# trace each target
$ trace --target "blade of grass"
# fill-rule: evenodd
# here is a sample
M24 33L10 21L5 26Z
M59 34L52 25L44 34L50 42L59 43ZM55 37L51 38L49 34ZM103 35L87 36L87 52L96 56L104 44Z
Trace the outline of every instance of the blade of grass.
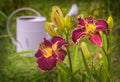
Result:
M17 56L25 56L23 55L27 54L29 55L31 53L35 53L37 51L35 50L27 50L29 51L24 51L11 54L9 54L10 58L13 58ZM28 55L26 55L26 56L27 56Z
M45 73L40 74L37 76L36 76L29 81L30 82L36 82L37 79L38 81L38 79L46 77L46 76L50 74L47 72L43 72Z
M65 65L61 63L58 63L57 67L66 73L70 73L70 69L67 67L65 67Z
M7 17L1 10L0 13L6 20L7 18Z
M6 34L7 35L0 35L0 38L10 37L10 36Z

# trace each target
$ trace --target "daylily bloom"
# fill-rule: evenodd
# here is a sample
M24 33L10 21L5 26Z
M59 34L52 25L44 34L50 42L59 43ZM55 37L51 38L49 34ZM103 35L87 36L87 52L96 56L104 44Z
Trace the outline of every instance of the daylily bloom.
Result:
M63 38L56 36L54 36L50 41L46 39L44 39L44 42L40 44L40 46L36 54L35 55L36 59L37 58L38 67L42 70L47 71L51 70L55 67L57 62L62 62L64 59L67 53L64 49L60 48L64 45L65 46L69 45L68 44Z
M99 32L102 31L108 31L108 25L106 21L102 19L98 20L93 20L93 18L91 17L87 17L89 18L81 19L83 18L78 18L78 24L77 28L75 28L72 32L72 38L74 43L75 41L76 45L79 41L81 39L86 36L90 36L89 37L90 42L98 46L102 46L102 39Z

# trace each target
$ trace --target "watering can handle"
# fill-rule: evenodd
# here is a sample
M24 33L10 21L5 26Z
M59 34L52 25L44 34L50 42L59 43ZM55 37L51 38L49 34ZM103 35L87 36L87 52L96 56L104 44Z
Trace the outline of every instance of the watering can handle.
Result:
M16 40L15 39L12 35L11 31L10 33L10 27L9 29L11 19L13 15L21 11L27 10L30 11L34 12L37 16L41 16L39 12L31 8L20 8L12 12L9 16L7 20L6 26L8 34L9 35L11 40L14 45L17 45L17 43L21 44Z

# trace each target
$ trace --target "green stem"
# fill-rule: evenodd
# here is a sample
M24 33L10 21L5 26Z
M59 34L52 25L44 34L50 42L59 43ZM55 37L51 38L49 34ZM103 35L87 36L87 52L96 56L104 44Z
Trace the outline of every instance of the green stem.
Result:
M109 80L110 78L112 82L114 82L114 77L111 71L111 67L110 64L111 62L110 55L106 53L105 49L102 47L103 52L104 52L107 59L108 65L108 70L110 75Z
M72 63L71 58L70 51L68 47L66 47L68 56L69 63L71 75L71 82L73 82L73 74ZM66 41L69 42L68 32L66 35Z
M68 47L67 49L68 55L70 68L72 74L73 71L72 68L72 64L71 60L70 51Z
M102 48L102 49L107 59L108 65L108 70L110 70L110 60L109 56L103 47Z
M109 46L110 44L109 40L109 36L106 36L107 42L107 52L109 50Z
M108 15L111 15L110 6L110 0L107 0L107 5Z
M111 32L107 37L106 35L107 45L107 51L106 52L108 53L106 53L108 64L108 71L110 72L110 76L112 77L110 77L112 82L114 82L114 77L111 71L111 56L110 58L111 51L111 47L110 42L111 44L110 40L111 42ZM104 48L103 47L103 49L104 49ZM105 51L104 50L104 52L105 52Z
M73 73L72 66L72 64L70 52L69 48L68 47L66 48L67 50L68 57L70 68L71 73ZM66 34L66 41L68 42L69 41L68 34Z
M89 75L90 70L88 64L86 60L83 52L81 48L82 57L84 65L88 75Z

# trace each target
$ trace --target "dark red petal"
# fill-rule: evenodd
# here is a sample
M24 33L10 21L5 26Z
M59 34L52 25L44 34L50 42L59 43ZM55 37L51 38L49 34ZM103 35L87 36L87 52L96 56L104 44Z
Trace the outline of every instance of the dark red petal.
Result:
M81 26L85 26L85 24L84 19L78 18L78 27Z
M41 70L48 71L52 70L56 65L57 61L55 57L54 56L48 57L50 58L45 58L43 55L40 59L39 57L37 62L38 64L38 66Z
M102 45L102 39L98 31L97 33L96 33L93 35L89 37L89 40L94 44L101 47Z
M73 30L72 34L72 38L73 42L78 43L78 41L86 35L85 30L83 29L77 29Z
M58 41L62 40L64 39L58 36L53 36L52 40L51 40L53 44L57 42Z
M108 30L108 25L106 21L101 19L102 20L97 20L95 24L96 26L96 30Z
M63 61L67 53L64 49L60 49L58 55L57 55L59 60L62 60Z
M68 46L69 44L69 43L63 40L59 41L57 43L57 48L59 48L63 46L64 44L64 46Z
M59 48L64 45L68 45L68 42L67 42L62 38L58 36L54 36L51 41L52 41L52 42L54 45L57 41L57 48Z
M44 39L44 43L46 47L52 47L52 42L51 42L45 38Z
M40 49L36 52L35 57L41 57L42 55L42 51Z
M94 17L90 16L86 18L86 21L89 23L93 23L93 18Z

